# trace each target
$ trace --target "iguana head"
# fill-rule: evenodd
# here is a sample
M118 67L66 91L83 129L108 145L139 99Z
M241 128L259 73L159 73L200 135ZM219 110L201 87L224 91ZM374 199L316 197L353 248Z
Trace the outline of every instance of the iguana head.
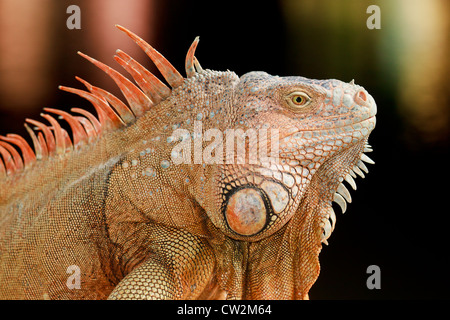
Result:
M335 201L345 210L346 201L351 201L348 191L342 183L345 178L353 186L352 173L367 169L361 160L371 161L363 154L367 139L375 124L376 105L372 97L360 86L335 80L312 80L301 77L280 77L261 72L250 72L241 77L235 87L226 125L227 129L237 132L236 144L243 143L239 138L244 134L248 141L245 145L246 156L235 154L226 154L226 160L218 172L215 207L210 209L210 218L224 233L237 240L258 241L271 235L285 225L296 214L303 214L298 208L306 196L312 197L317 205L323 207L320 224L324 232L321 240L326 241L334 226L335 218L330 202ZM223 145L228 146L230 142L226 140ZM225 140L232 136L224 134ZM231 152L225 147L225 152Z

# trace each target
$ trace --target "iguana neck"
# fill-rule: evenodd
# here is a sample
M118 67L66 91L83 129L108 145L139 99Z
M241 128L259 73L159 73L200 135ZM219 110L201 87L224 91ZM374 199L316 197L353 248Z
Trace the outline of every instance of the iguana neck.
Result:
M240 256L241 265L237 266L232 265L225 259L219 262L220 270L227 274L235 272L234 277L239 271L244 270L241 281L232 283L226 281L227 277L223 277L222 286L231 294L242 298L249 297L256 299L308 299L307 294L319 276L320 266L318 257L322 247L323 238L324 220L329 218L329 212L335 191L345 175L356 163L366 141L362 141L345 151L337 154L319 167L311 182L308 186L296 212L286 225L272 235L259 241L247 243L243 241L232 240L224 236L217 250ZM266 293L283 292L283 296L271 296ZM296 281L286 281L288 273ZM269 266L266 261L273 261Z

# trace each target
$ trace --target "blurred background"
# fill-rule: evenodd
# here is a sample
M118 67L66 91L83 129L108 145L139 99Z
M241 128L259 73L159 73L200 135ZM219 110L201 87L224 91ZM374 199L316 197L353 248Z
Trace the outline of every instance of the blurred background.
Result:
M369 140L375 151L368 155L376 162L366 179L357 179L358 190L352 193L353 202L344 216L339 214L336 228L320 255L321 273L310 293L310 299L393 299L450 298L450 268L448 240L450 221L447 199L449 195L450 85L449 77L450 29L450 2L443 0L394 0L376 1L354 0L287 0L256 2L233 1L123 0L68 1L64 0L0 0L0 135L19 133L28 139L23 123L25 118L38 119L43 106L68 110L75 106L93 110L89 103L78 97L58 90L58 84L83 88L75 79L75 74L119 96L120 92L105 74L76 54L78 50L121 70L112 57L119 47L157 74L154 67L136 45L113 25L120 24L135 32L150 43L184 73L184 60L188 47L198 34L201 40L196 55L204 68L216 70L231 70L239 74L259 70L282 76L297 75L319 79L334 78L363 85L373 96L378 104L377 125ZM378 265L381 270L381 290L369 290L366 285L368 265ZM68 30L66 22L70 15L65 11L74 3L81 9L81 30ZM365 10L374 3L381 9L381 29L369 30L366 25L369 15Z

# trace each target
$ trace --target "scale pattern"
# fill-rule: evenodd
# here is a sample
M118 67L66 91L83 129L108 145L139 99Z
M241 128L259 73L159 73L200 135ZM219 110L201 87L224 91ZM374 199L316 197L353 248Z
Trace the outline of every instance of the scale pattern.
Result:
M345 183L356 190L355 178L368 173L365 163L374 163L365 153L373 151L366 141L375 126L376 103L367 91L353 82L347 83L336 80L314 80L301 77L280 77L261 72L251 72L239 77L231 71L222 72L203 69L194 55L199 39L194 40L186 56L184 77L158 52L143 40L125 28L117 26L145 51L164 77L164 83L123 51L118 50L114 58L131 75L133 82L114 69L84 54L79 53L114 80L122 92L126 102L78 77L87 90L60 86L62 90L75 94L90 101L96 110L97 116L83 109L73 108L71 113L44 107L43 120L26 119L25 126L31 137L33 148L19 135L0 136L0 299L306 299L320 272L318 256L337 224L333 201L344 211L352 200ZM69 125L62 127L57 116Z

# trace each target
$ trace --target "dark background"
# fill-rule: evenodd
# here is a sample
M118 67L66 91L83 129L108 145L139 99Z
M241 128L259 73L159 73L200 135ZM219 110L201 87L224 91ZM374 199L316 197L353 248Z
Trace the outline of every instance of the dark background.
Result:
M239 75L249 71L260 70L279 75L299 75L316 79L335 78L345 81L353 79L372 94L378 105L377 125L369 140L375 151L368 155L376 162L365 179L357 179L358 191L351 191L353 200L345 215L338 215L336 228L320 255L321 274L310 292L310 299L434 299L449 298L450 270L448 239L450 220L447 199L449 195L449 70L449 2L436 0L430 1L291 0L279 1L124 1L0 0L0 135L15 132L27 137L23 124L25 118L38 119L43 107L55 107L67 110L75 106L92 109L88 103L73 95L57 90L57 84L83 88L73 77L77 75L120 96L112 81L75 53L80 50L120 70L112 57L116 48L120 48L135 57L152 71L157 72L135 44L114 27L116 23L127 27L148 41L183 73L185 54L194 37L199 35L201 40L196 55L204 68L235 71ZM381 8L381 30L370 30L366 27L367 7L375 3ZM70 30L66 28L67 8L72 3L81 8L81 30ZM368 265L378 265L381 270L381 290L369 290L366 285Z

